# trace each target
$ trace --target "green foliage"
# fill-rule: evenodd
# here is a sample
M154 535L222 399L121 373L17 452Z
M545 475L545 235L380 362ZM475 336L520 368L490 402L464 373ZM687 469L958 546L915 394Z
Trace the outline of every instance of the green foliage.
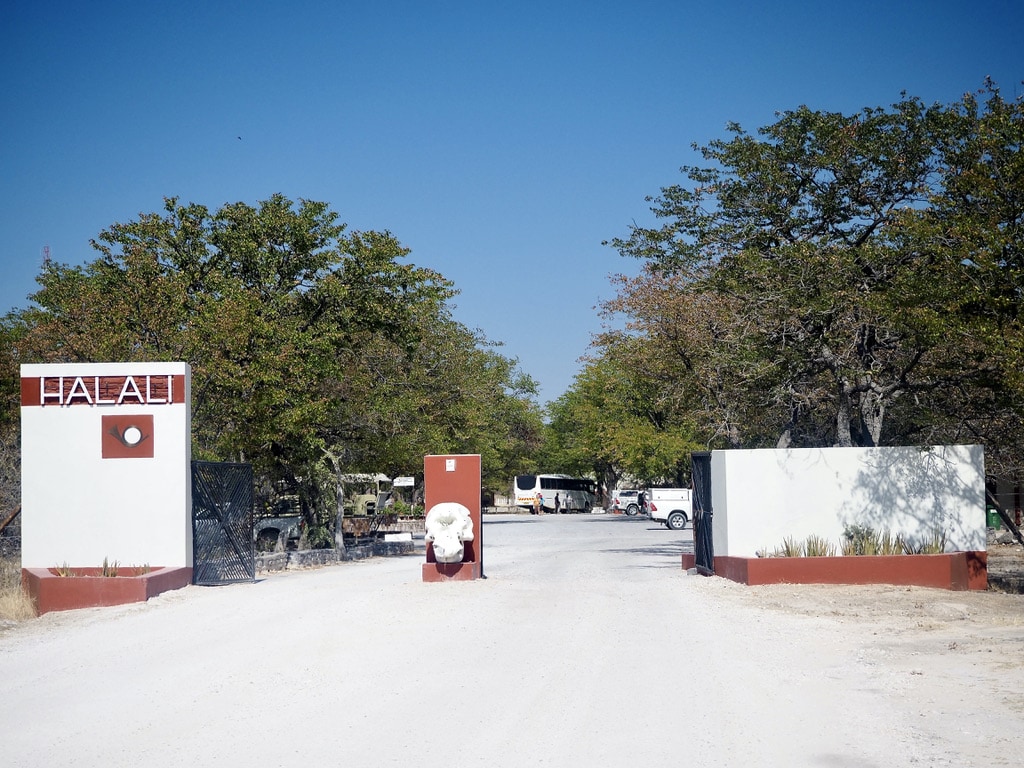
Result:
M781 546L774 550L773 557L799 557L803 556L803 542L799 541L792 537L786 537L783 541Z
M867 555L888 556L908 554L942 553L945 549L945 532L936 532L934 536L916 545L911 544L902 534L894 534L887 530L877 532L870 527L854 525L849 525L844 528L844 539L842 549L843 555Z
M505 487L510 471L537 442L541 425L534 384L480 337L451 319L447 303L456 290L437 272L403 262L409 252L388 232L348 232L325 203L274 196L254 206L233 202L216 211L167 198L163 211L109 227L92 242L100 257L80 268L51 262L40 275L35 307L13 315L0 328L0 397L4 396L7 371L17 362L184 360L192 366L193 453L196 458L249 461L272 488L279 481L297 496L311 542L328 543L338 509L338 472L414 473L427 453L480 452L486 477Z
M636 280L623 280L608 313L626 317L625 330L598 339L603 359L628 343L633 360L664 361L644 376L654 389L648 400L683 402L695 419L692 432L707 443L739 447L895 444L932 441L984 440L1008 474L1024 463L1018 424L1024 401L1024 332L1018 307L1024 271L1024 163L1020 149L1024 133L1024 99L1004 100L992 83L981 92L944 107L908 97L888 108L868 108L850 116L799 107L752 134L733 124L728 137L699 148L707 165L683 168L687 183L663 188L652 209L661 226L634 228L628 238L611 241L623 254L645 260L648 269Z
M936 531L931 538L916 545L910 545L901 534L892 534L888 531L877 532L869 526L849 525L844 527L843 539L839 552L844 556L890 556L908 554L937 554L945 551L945 531ZM801 542L792 537L787 537L780 546L775 549L771 556L778 557L834 557L838 553L835 544L820 536L811 535Z
M0 319L0 435L18 426L20 402L20 379L18 347L27 329L16 313L11 313Z
M929 537L921 541L915 543L905 542L901 542L903 550L908 554L941 554L945 552L946 544L946 532L943 530L934 530Z
M900 534L892 534L889 530L885 530L880 533L876 550L876 554L888 556L899 554L906 550L903 538Z
M393 506L389 511L400 517L411 518L423 518L425 514L423 505L409 504L400 499L396 499Z
M842 550L842 554L850 556L857 555L872 555L879 554L880 542L879 536L871 527L853 524L844 526Z
M804 556L809 557L834 557L836 554L836 547L834 543L825 538L814 535L810 535L806 539L803 545Z
M688 414L669 398L661 399L645 374L654 369L636 360L628 341L611 346L602 357L589 360L576 378L570 391L549 406L550 422L546 433L544 466L572 474L592 474L604 481L607 488L613 488L625 474L646 486L664 484L683 486L689 483L689 453L699 448L691 436Z

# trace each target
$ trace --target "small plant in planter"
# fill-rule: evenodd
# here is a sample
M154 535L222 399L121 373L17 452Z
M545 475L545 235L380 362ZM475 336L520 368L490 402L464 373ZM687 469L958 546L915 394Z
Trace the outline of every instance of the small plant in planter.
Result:
M783 542L781 546L776 549L773 555L775 557L801 557L803 554L803 543L792 537L787 537Z
M905 542L902 543L903 549L907 554L941 554L945 552L946 540L946 532L943 530L935 530L930 538L915 545Z
M836 554L836 548L834 544L826 538L815 535L809 535L805 541L803 547L805 556L810 557L834 557Z
M118 560L111 561L105 557L98 573L94 574L78 571L68 565L66 561L60 565L54 567L50 570L58 577L66 578L91 576L96 577L115 578L123 573ZM129 566L128 571L130 576L135 577L148 575L153 569L148 563L140 566Z
M839 554L843 556L889 556L923 554L941 554L945 552L946 534L944 530L935 530L930 538L914 545L900 534L893 534L889 531L876 532L870 527L852 525L846 527ZM823 537L812 535L802 542L788 536L771 554L767 549L757 551L757 557L835 557L837 553L835 545Z
M867 555L877 554L878 544L878 536L874 530L867 526L847 525L844 529L841 551L844 556Z

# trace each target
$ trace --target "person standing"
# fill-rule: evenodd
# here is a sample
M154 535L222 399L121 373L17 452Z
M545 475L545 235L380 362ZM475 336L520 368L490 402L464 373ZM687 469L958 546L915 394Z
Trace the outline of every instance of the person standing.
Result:
M534 497L533 504L534 514L540 514L542 506L542 498L541 493L537 492Z
M560 506L561 506L559 494L557 492L554 497L554 513L557 514L560 512Z

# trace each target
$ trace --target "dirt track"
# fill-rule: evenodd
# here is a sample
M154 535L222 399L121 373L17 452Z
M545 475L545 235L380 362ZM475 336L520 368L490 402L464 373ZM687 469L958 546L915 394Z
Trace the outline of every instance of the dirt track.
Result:
M150 764L172 766L216 763L293 766L309 764L551 766L712 764L774 766L1018 766L1017 735L1024 723L1024 596L883 587L748 587L682 572L678 556L691 537L642 520L609 517L500 517L485 522L485 581L423 585L419 557L379 559L269 577L256 584L178 590L141 605L51 614L0 635L0 698L14 704L0 724L0 764L6 766Z

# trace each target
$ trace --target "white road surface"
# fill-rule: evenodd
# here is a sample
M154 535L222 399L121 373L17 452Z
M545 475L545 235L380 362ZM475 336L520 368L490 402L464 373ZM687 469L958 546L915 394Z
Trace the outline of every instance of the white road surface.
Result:
M772 609L771 592L687 574L680 569L679 553L692 545L691 531L672 532L647 520L614 516L486 516L484 526L484 581L422 583L422 555L369 560L260 578L256 584L185 588L137 605L49 614L0 634L0 766L391 766L427 768L478 766L777 766L880 767L1020 765L1016 736L1024 724L1022 671L988 655L992 670L976 668L973 656L950 667L913 644L890 642L882 623ZM1003 693L984 690L988 672L1002 680ZM1020 626L1003 629L1018 641Z

